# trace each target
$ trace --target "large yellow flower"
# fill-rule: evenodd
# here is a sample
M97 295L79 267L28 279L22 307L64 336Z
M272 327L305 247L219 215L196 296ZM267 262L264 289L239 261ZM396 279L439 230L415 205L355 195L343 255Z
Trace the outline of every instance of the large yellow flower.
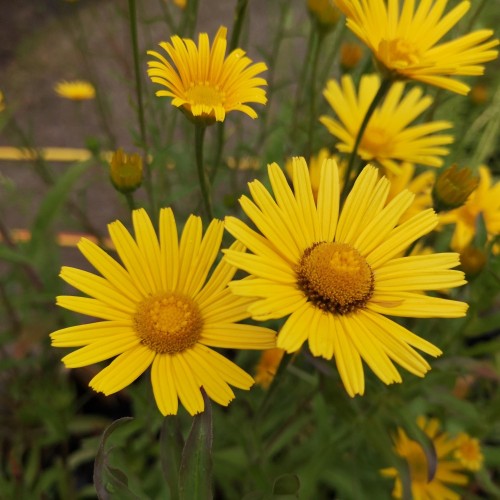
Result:
M450 152L444 146L453 142L453 136L436 134L453 126L449 121L439 121L410 125L415 120L432 104L433 100L430 96L423 97L421 88L413 88L404 96L405 83L399 82L392 85L384 101L375 111L368 124L358 149L358 154L363 160L376 162L393 171L398 173L401 162L407 162L439 167L444 163L440 157ZM320 120L339 141L336 146L339 151L346 153L351 152L364 117L372 101L380 86L380 78L376 75L366 75L361 78L359 90L357 94L351 75L346 75L342 78L340 86L334 79L328 82L324 94L339 120L323 115Z
M493 60L498 56L498 50L490 50L499 44L498 40L487 41L493 34L493 30L481 29L450 41L438 43L466 13L470 7L470 1L462 1L447 14L443 16L448 0L403 0L402 8L398 0L336 0L336 5L347 15L347 25L371 50L382 67L395 77L416 80L462 94L468 94L469 86L452 78L456 75L480 75L484 73L483 63Z
M428 459L421 445L416 441L409 438L403 429L399 428L395 443L395 453L407 461L410 476L412 499L417 500L458 500L462 497L446 485L465 485L468 481L468 477L463 474L465 470L461 463L453 457L453 452L457 446L456 439L449 438L448 434L439 432L439 422L435 419L428 420L420 416L417 422L419 426L431 440L436 453L436 467L433 475L431 474ZM402 483L396 468L388 468L381 471L384 476L396 478L393 494L394 498L402 499L403 493Z
M254 202L244 196L240 199L242 208L262 234L255 231L235 217L226 217L226 229L253 253L226 250L226 261L251 274L249 278L232 282L229 286L236 294L258 299L248 307L253 319L264 320L289 316L278 336L277 346L291 352L298 351L307 339L313 355L335 360L347 392L352 396L364 393L363 359L384 383L402 382L392 360L418 376L423 376L431 367L412 347L417 348L433 356L441 354L441 350L384 316L433 317L459 317L465 314L467 307L464 303L425 295L424 290L440 290L464 284L463 273L449 269L459 264L458 254L450 253L405 257L398 257L411 243L434 228L438 218L431 209L421 212L402 224L397 225L400 217L412 203L414 195L405 190L385 206L390 185L386 178L378 179L378 169L369 165L361 172L341 211L339 207L339 174L335 162L327 159L322 168L317 203L313 196L306 160L295 158L292 191L282 170L274 163L268 169L275 200L259 180L248 184Z
M456 251L462 251L471 244L476 232L479 216L483 217L489 239L500 236L500 182L493 183L491 173L487 167L483 166L479 168L480 181L477 189L473 191L466 203L461 207L446 213L440 214L440 222L444 224L455 223L456 225L451 244L452 248Z
M78 247L91 264L101 273L102 277L75 268L63 267L60 276L67 282L91 297L62 296L57 298L58 306L104 320L99 322L66 328L50 334L55 347L82 347L62 358L68 368L82 367L117 356L112 363L97 374L88 384L95 390L108 395L127 387L150 366L153 391L159 409L164 415L177 413L179 399L191 415L204 411L204 403L200 388L204 389L209 397L225 407L235 396L228 383L240 389L249 389L254 380L236 365L209 347L248 349L267 349L275 346L274 332L265 328L235 323L248 317L246 310L251 300L234 296L226 286L236 270L225 262L220 263L207 281L207 277L219 251L224 224L217 220L212 221L203 238L201 219L194 216L189 216L179 242L174 216L170 209L161 209L159 239L145 211L141 209L133 212L135 240L119 221L109 224L109 232L123 266L86 238L82 239Z
M90 83L86 81L78 80L73 81L64 81L58 82L54 88L55 92L61 97L71 100L78 101L86 100L90 100L95 98L95 90L94 86Z
M166 51L173 65L161 54L155 51L147 52L158 60L148 62L148 73L152 81L166 87L167 90L158 90L155 95L173 98L172 104L177 107L182 107L190 115L210 121L223 121L227 112L238 110L253 118L257 118L257 113L245 103L258 103L263 104L267 102L265 90L260 87L267 84L266 80L255 76L268 69L263 62L253 64L242 49L235 49L225 58L227 43L226 38L227 28L220 27L210 48L208 36L205 32L199 35L198 47L192 39L182 39L176 35L171 38L171 43L161 41L160 46Z

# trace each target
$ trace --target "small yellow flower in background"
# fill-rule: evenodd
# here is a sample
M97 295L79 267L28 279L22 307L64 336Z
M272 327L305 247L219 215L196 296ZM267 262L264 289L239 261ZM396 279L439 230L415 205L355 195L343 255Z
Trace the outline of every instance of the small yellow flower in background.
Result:
M479 185L472 193L465 204L459 208L446 213L440 214L440 222L444 224L456 223L451 245L455 251L461 251L470 245L475 235L479 216L483 217L488 235L488 239L492 239L500 234L500 182L493 183L491 173L487 167L483 166L479 168Z
M489 90L487 86L483 84L477 84L472 87L470 92L469 97L474 104L479 105L483 105L488 101L489 97Z
M185 8L187 4L187 0L173 0L173 3L178 7L182 9L186 9Z
M255 370L255 383L259 385L264 389L268 389L271 383L272 382L285 352L283 349L278 348L274 348L262 352L259 362Z
M313 355L335 360L343 383L350 397L365 391L362 359L385 384L403 381L393 361L417 376L424 376L430 366L414 347L434 357L442 354L438 348L386 317L462 317L468 308L465 303L425 295L424 290L437 290L464 285L463 272L450 269L459 265L458 254L448 253L406 257L399 257L402 251L437 225L438 219L431 209L423 211L398 226L399 219L412 203L414 195L405 190L386 205L390 184L386 178L378 179L378 168L367 166L358 177L341 211L340 188L338 167L333 160L327 160L322 166L317 202L313 196L308 168L304 158L295 158L293 168L293 192L280 166L273 164L267 168L275 199L258 179L248 184L253 200L243 196L240 200L241 207L260 232L255 231L235 217L226 217L226 229L250 251L225 250L225 260L250 274L251 278L231 282L229 286L237 295L256 299L249 307L252 317L260 321L288 317L278 335L277 346L290 353L298 351L306 340Z
M462 1L443 17L448 0L425 0L418 2L410 0L343 0L335 0L336 4L346 15L348 28L368 46L384 71L396 78L415 80L465 95L470 90L469 86L452 78L457 75L470 76L484 74L483 63L496 59L499 51L491 50L499 44L498 39L487 41L493 34L492 30L482 29L447 42L438 43L469 10L470 2Z
M389 194L387 198L387 203L389 202L406 189L413 193L415 197L411 205L401 217L400 222L404 222L415 215L419 212L433 207L431 191L435 181L435 171L427 170L415 176L415 169L414 165L407 163L403 163L401 167L400 172L396 174L390 170L386 170L384 174L389 180L391 184Z
M343 42L340 48L340 65L344 71L348 71L354 69L362 58L363 56L363 49L358 43Z
M307 7L309 12L322 29L332 29L336 25L342 14L339 9L335 5L333 0L307 0Z
M256 111L245 103L256 103L265 104L267 100L265 90L261 87L267 85L266 80L255 76L268 69L263 62L253 64L242 49L235 49L225 58L227 45L226 36L228 30L224 27L220 27L210 48L208 35L204 32L199 35L198 47L193 40L173 36L170 43L161 41L160 45L172 60L173 66L161 53L154 51L147 52L158 60L148 62L148 74L153 82L164 86L167 90L156 90L157 97L172 97L172 105L183 108L188 115L201 120L206 124L224 120L227 112L240 111L253 118L257 117Z
M465 433L462 433L457 436L456 441L457 448L454 453L455 458L467 469L473 471L477 471L481 469L484 459L478 439L472 437Z
M121 148L113 153L110 163L110 176L112 183L117 190L123 193L133 192L141 185L143 177L143 166L142 157L137 154L125 154Z
M477 276L484 268L486 266L488 259L487 253L482 249L477 248L472 246L468 246L460 251L460 257L461 269L465 272L466 276L471 277Z
M436 167L440 167L444 161L439 157L449 154L449 150L443 147L453 142L453 136L435 133L451 128L452 124L447 121L439 121L410 125L415 120L432 104L433 100L430 96L423 97L421 88L413 88L404 96L405 84L399 82L393 84L382 104L376 109L368 124L358 149L359 156L366 161L375 161L389 170L399 173L401 162L408 162ZM340 86L334 79L329 81L323 93L338 118L334 119L328 116L321 116L320 121L339 142L336 146L338 150L344 153L350 153L354 146L355 140L364 117L372 101L380 86L380 77L376 75L363 75L357 94L351 75L343 75Z
M462 497L448 486L468 484L468 477L463 474L465 470L461 463L454 458L453 452L456 447L456 440L452 439L448 434L439 432L440 425L437 419L427 419L420 416L417 421L418 425L431 440L435 449L437 462L434 477L428 477L431 468L424 450L418 442L409 438L403 429L399 428L395 441L395 453L407 461L409 469L412 498L416 500L458 500ZM403 497L402 483L397 469L392 467L381 470L382 475L395 478L395 485L392 493L393 497L399 499Z
M435 208L438 212L453 210L463 205L467 200L471 194L477 187L479 183L479 179L470 168L466 167L460 168L455 164L441 172L436 181L434 187L432 194Z
M268 349L275 346L275 333L267 328L235 323L249 316L245 309L253 300L234 296L226 286L237 270L223 261L219 264L208 279L209 272L218 254L223 234L223 222L213 219L202 238L202 223L199 217L189 216L179 241L172 209L160 210L159 239L144 209L132 211L135 239L118 220L109 225L110 236L124 267L84 237L77 247L103 277L71 267L62 267L61 276L65 281L91 297L63 296L57 297L57 304L69 310L104 320L99 322L61 329L51 334L54 347L81 347L61 359L68 368L82 367L118 356L88 383L95 391L110 395L128 386L151 366L151 381L157 405L163 415L177 414L178 398L191 415L204 411L204 401L199 388L203 387L209 397L225 407L235 396L228 384L246 390L252 386L253 379L236 365L209 347L241 349ZM234 249L241 251L243 246L235 244Z
M95 90L94 86L90 83L86 81L78 80L73 81L62 81L58 83L54 88L55 92L60 96L67 99L72 100L78 101L85 100L90 100L95 98Z
M339 171L340 190L342 190L344 183L345 171L347 166L345 161L341 161L338 155L331 155L327 148L322 148L317 154L312 156L309 162L309 171L311 186L313 193L314 199L317 200L320 183L321 168L327 159L333 159L337 164ZM293 182L293 165L294 161L292 157L286 160L285 167L286 173ZM327 165L331 166L333 164L328 162Z
M261 167L260 159L256 157L249 156L245 156L237 158L231 156L226 159L226 163L228 167L232 170L245 171L251 170L258 171Z

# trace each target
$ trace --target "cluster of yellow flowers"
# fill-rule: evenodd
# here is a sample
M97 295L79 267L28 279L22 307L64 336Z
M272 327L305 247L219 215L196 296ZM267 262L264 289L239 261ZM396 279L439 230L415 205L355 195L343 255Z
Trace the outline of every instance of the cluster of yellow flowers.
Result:
M452 137L443 133L452 123L439 121L410 126L433 102L416 86L406 93L404 80L417 80L464 94L469 88L451 77L482 73L482 63L498 55L486 29L437 46L439 40L465 13L469 2L463 2L441 19L446 2L422 1L414 12L414 2L393 0L337 1L338 7L347 15L347 26L370 48L392 83L384 101L374 112L356 149L355 140L382 81L377 75L363 75L357 92L351 76L328 82L324 95L339 118L321 117L321 121L337 139L340 153L355 153L370 163L356 178L343 204L341 195L348 173L323 149L309 167L303 158L292 158L287 167L293 186L277 163L267 167L271 191L258 180L249 183L250 197L242 196L240 205L256 229L235 217L211 221L203 236L201 218L191 215L179 237L172 209L161 209L158 235L144 209L133 211L134 238L118 220L108 226L111 238L122 265L89 240L83 239L77 247L102 276L64 266L60 277L90 297L61 296L56 301L62 307L103 320L95 323L65 328L51 334L54 347L80 347L62 359L66 366L76 368L118 356L89 382L95 390L109 395L128 386L151 365L151 380L158 408L165 415L178 413L178 399L192 415L204 411L201 388L215 401L226 406L235 396L230 386L248 390L254 381L247 373L212 348L255 349L278 349L294 354L307 342L312 355L334 360L348 395L364 394L363 360L385 384L403 381L395 364L422 378L431 366L418 351L437 357L442 351L386 316L422 318L429 317L454 318L464 316L468 306L462 302L424 294L466 284L457 253L403 254L416 240L442 224L457 222L452 247L459 251L471 243L476 215L483 213L491 237L499 232L499 184L492 188L487 169L481 169L479 185L465 204L439 218L433 210L430 192L434 175L413 178L414 164L441 167ZM153 82L165 87L156 94L168 98L191 119L206 124L224 120L228 112L240 111L255 119L257 115L249 103L266 104L265 80L259 76L267 67L262 63L253 64L240 48L227 55L226 29L221 27L210 45L207 34L200 34L198 42L176 36L160 45L169 58L153 50L148 72ZM110 165L113 182L121 189L132 190L141 184L142 159L117 151ZM59 94L75 99L93 98L94 88L83 82L64 83L55 88ZM277 336L270 328L239 323L249 317L259 321L287 318ZM224 228L237 240L211 272L219 254ZM248 273L248 278L232 280L238 268ZM308 2L311 12L316 14L321 2ZM381 175L375 165L381 166L388 176Z

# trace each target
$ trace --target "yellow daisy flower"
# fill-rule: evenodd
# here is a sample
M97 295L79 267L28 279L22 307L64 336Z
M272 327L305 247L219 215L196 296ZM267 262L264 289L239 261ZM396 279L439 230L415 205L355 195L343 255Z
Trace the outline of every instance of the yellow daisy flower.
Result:
M282 359L285 352L283 349L277 348L273 348L262 352L259 362L255 370L255 382L264 389L268 389L273 380Z
M267 85L266 80L255 76L268 69L263 62L253 64L242 49L235 49L225 58L227 44L226 37L227 31L226 27L220 27L210 48L208 35L204 32L199 35L198 48L193 40L172 36L171 43L161 42L160 47L164 49L172 61L173 65L161 54L155 51L147 52L158 60L148 62L148 73L152 81L166 87L167 90L157 90L156 95L162 97L171 97L173 106L182 107L191 117L199 117L207 121L224 121L227 112L240 111L253 118L257 117L256 111L245 103L258 103L263 104L267 102L265 90L260 87Z
M443 17L448 0L403 0L402 7L400 0L335 0L336 4L347 16L347 25L352 32L368 46L383 69L394 77L415 80L465 95L470 90L469 86L452 78L456 75L482 75L484 71L483 63L496 59L499 51L491 49L499 44L498 39L487 41L493 34L493 30L481 29L450 41L438 43L468 11L471 3L467 1L462 1Z
M483 166L479 168L479 184L476 190L472 192L466 203L462 206L449 212L440 214L439 221L443 224L456 223L455 230L452 238L451 247L456 251L462 251L471 244L476 233L476 227L480 214L484 220L489 240L500 235L500 182L493 183L491 173L487 167Z
M401 217L400 222L406 221L421 211L433 207L432 190L436 177L434 171L427 170L415 176L415 166L408 163L403 163L401 167L401 171L397 174L389 170L384 173L391 183L387 203L394 199L398 194L407 189L415 195L414 201L407 210Z
M440 157L448 154L449 150L443 147L453 142L453 136L435 133L451 128L452 124L447 121L437 121L410 126L434 101L430 96L423 97L421 88L413 88L404 96L405 83L399 82L392 85L384 101L374 112L370 119L357 151L359 156L366 161L374 161L395 172L400 172L401 161L437 167L442 166L443 161ZM366 75L361 78L359 90L357 95L351 75L344 75L340 85L334 80L329 81L323 93L338 118L334 119L328 116L321 116L320 120L330 133L339 140L336 147L341 152L348 153L352 151L359 129L371 103L380 86L380 79L378 75Z
M456 441L457 448L454 453L455 458L467 469L473 471L477 471L481 469L484 459L478 439L472 437L465 433L462 433L457 436Z
M202 223L199 217L189 216L179 241L173 212L168 208L160 210L159 239L144 209L133 211L134 239L119 220L109 224L109 233L123 266L90 241L83 238L78 245L81 252L103 276L64 266L60 276L68 283L91 297L59 296L56 304L69 310L104 320L99 322L61 329L51 334L54 347L82 347L61 359L68 368L77 368L118 356L88 383L95 391L110 395L128 386L151 365L151 382L158 409L165 415L178 413L178 398L192 416L205 410L200 387L214 400L225 407L235 396L229 385L246 390L253 384L253 379L236 365L209 347L245 349L267 349L275 346L274 332L266 328L235 323L248 317L246 310L251 300L234 296L227 287L236 270L225 262L220 263L208 279L209 272L218 254L223 233L223 222L213 219L202 238ZM241 244L233 250L243 250Z
M78 80L73 81L62 81L56 84L54 88L55 92L60 96L67 99L77 101L90 100L95 98L95 90L94 86L90 83L86 81Z
M390 184L386 178L378 179L378 169L369 165L361 172L341 211L339 205L339 173L335 162L327 159L322 168L317 202L314 201L307 165L303 158L295 158L292 191L282 170L275 163L267 167L275 200L259 180L248 184L254 201L244 196L240 200L242 208L262 234L256 232L235 217L226 217L226 229L253 253L225 250L226 260L250 274L249 278L230 283L230 288L238 295L256 298L248 308L253 318L261 321L289 316L279 334L276 346L291 352L298 351L307 339L313 355L335 360L346 390L352 396L365 393L362 358L385 384L402 381L393 361L420 377L430 369L429 364L413 348L417 348L433 356L442 354L439 349L385 316L426 317L462 317L468 308L465 303L425 295L424 290L439 290L465 284L463 273L449 269L459 265L458 254L449 253L399 258L400 253L420 237L433 229L437 223L437 216L431 209L423 211L399 226L399 219L412 203L414 194L404 191L385 206Z
M416 441L409 438L403 429L399 428L395 443L395 453L407 461L410 475L412 497L416 500L459 500L461 496L447 486L450 485L465 485L468 481L468 477L463 474L464 468L453 456L453 451L456 446L456 441L452 439L445 433L439 433L439 422L435 419L427 419L420 417L417 422L419 426L432 441L436 454L436 468L433 476L429 477L430 468L427 457L421 445ZM381 471L384 476L396 478L393 494L393 498L402 498L403 490L399 472L394 468L388 468Z

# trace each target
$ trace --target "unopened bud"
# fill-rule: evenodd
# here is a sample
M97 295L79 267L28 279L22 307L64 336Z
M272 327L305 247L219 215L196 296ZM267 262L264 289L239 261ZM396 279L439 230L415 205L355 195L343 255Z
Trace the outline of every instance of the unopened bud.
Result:
M143 176L143 165L141 156L137 154L125 154L122 149L119 149L113 153L110 163L110 176L113 186L119 191L123 193L129 193L134 191L141 185Z
M470 195L477 187L479 183L479 178L468 167L460 168L456 165L452 165L438 176L432 192L434 207L437 212L452 210L464 205Z
M478 275L482 271L485 266L487 262L487 256L484 250L470 246L469 246L460 251L460 259L461 267L465 274L469 277L473 277Z
M361 45L354 43L350 43L346 42L341 45L340 52L340 62L341 66L344 71L349 71L356 67L363 55L363 51Z
M307 6L309 11L313 18L317 23L320 29L328 31L335 27L341 15L340 11L334 4L333 0L307 0Z

